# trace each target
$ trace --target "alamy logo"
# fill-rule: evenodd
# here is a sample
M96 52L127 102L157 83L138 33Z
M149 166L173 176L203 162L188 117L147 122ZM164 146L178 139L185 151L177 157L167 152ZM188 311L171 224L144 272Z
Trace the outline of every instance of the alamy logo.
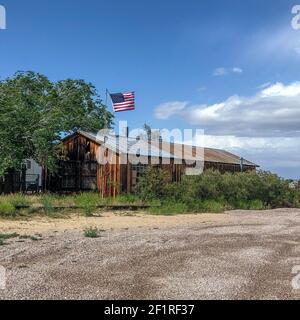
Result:
M6 287L6 269L2 266L0 264L0 290L4 290Z
M300 28L300 5L295 5L292 9L292 14L295 15L292 20L291 24L293 29L295 30L299 30Z
M295 275L292 281L292 286L294 290L300 290L300 265L296 266L294 266L292 270L292 274Z
M0 5L0 30L5 30L6 28L6 10L4 6L2 5Z

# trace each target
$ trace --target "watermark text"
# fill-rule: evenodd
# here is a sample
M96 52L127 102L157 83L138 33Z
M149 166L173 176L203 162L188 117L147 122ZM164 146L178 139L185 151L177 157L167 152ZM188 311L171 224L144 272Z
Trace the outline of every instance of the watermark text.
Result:
M6 269L2 266L0 264L0 290L5 290L6 288Z
M0 30L5 30L6 28L6 8L2 5L0 5Z
M292 274L295 275L292 280L292 286L294 290L300 290L300 265L296 265L298 266L294 266L292 270Z
M296 30L300 30L300 5L294 5L292 9L292 13L294 16L292 19L291 24L293 29Z
M185 175L198 175L203 172L204 162L204 147L197 145L200 141L201 146L204 140L204 130L180 129L177 128L172 130L164 129L163 130L153 129L149 132L143 129L139 128L134 129L129 132L128 126L126 121L119 121L119 131L120 135L116 135L115 131L107 129L100 130L97 135L97 139L102 147L98 149L96 157L99 164L104 165L110 164L112 165L116 164L147 165L177 165L184 164L186 168Z

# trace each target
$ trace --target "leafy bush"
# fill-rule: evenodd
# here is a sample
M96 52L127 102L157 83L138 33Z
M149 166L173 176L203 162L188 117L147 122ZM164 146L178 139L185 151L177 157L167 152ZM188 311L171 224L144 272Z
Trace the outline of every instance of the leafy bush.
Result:
M25 196L21 194L14 194L16 195L12 195L4 196L0 197L0 215L7 216L15 216L17 213L17 209L21 206L29 206L30 204L30 200Z
M249 203L249 209L252 210L261 210L266 209L262 201L257 199L258 200L250 200Z
M98 193L83 193L76 195L59 196L47 194L40 196L27 196L19 194L0 197L0 216L13 217L17 214L23 214L16 207L33 205L29 212L38 212L36 204L42 204L46 214L54 217L54 205L63 207L74 204L82 210L86 216L92 216L99 204L142 204L146 203L151 205L150 213L168 215L192 212L198 213L207 212L219 213L227 209L249 209L258 210L281 207L300 207L300 183L282 179L278 176L269 172L261 171L257 172L227 173L222 174L218 171L208 170L197 176L183 176L181 183L172 183L170 172L154 167L147 167L144 173L139 179L135 190L137 194L123 194L114 199L110 198L102 199Z
M3 201L1 201L0 204L0 216L8 217L9 216L14 216L16 214L16 210L14 205L9 202Z
M136 195L130 194L122 194L118 196L111 202L118 204L131 204L140 203L141 201Z
M164 215L173 215L187 213L189 212L189 208L187 204L183 203L175 202L168 202L164 201L160 206L151 206L149 210L149 212L153 214Z
M99 234L100 230L96 227L90 227L84 230L84 236L88 238L98 238L99 236Z
M300 188L295 187L291 189L289 181L285 180L274 174L262 171L257 172L229 173L222 173L218 171L210 170L204 171L200 176L185 176L181 183L171 183L168 172L159 169L149 168L140 179L137 185L136 191L138 196L144 200L153 201L154 199L162 201L162 207L160 211L167 211L173 207L173 212L176 212L176 206L182 207L187 205L187 211L198 212L222 212L226 209L249 209L260 210L268 208L287 207L300 207ZM186 211L186 207L185 209L180 211ZM160 210L156 209L154 211Z
M240 200L234 203L232 206L233 209L250 210L262 210L267 208L263 203L261 200L255 199L257 200Z
M168 195L168 187L171 182L171 177L169 172L152 166L148 166L145 170L144 174L140 177L136 186L135 189L136 194L144 201L163 198Z
M225 209L225 207L223 203L219 201L215 200L203 200L203 201L199 209L200 209L200 211L211 213L223 213Z

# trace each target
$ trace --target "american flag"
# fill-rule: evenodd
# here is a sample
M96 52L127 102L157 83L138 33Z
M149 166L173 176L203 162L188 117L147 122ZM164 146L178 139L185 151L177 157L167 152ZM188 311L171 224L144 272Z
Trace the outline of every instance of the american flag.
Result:
M135 110L135 93L133 92L128 92L126 93L120 93L110 94L113 104L114 112L119 112Z

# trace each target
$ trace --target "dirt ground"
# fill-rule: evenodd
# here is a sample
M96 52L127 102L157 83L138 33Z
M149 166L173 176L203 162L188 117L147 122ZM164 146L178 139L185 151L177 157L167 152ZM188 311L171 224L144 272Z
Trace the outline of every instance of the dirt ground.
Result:
M204 214L198 215L194 214L188 215L166 216L161 216L130 212L119 212L113 213L110 212L106 213L100 213L101 217L89 217L89 218L79 215L71 215L70 218L56 219L52 219L44 217L37 217L28 221L4 220L0 220L0 233L15 233L31 235L37 233L45 233L57 231L61 232L71 230L82 230L91 226L107 230L111 229L116 230L141 228L145 228L162 227L160 228L176 227L180 225L192 225L195 223L220 222L228 220L228 214Z
M0 221L0 233L39 234L38 241L18 238L7 240L7 245L0 246L0 265L6 269L6 290L0 290L0 299L239 299L300 299L300 291L295 286L298 282L294 271L300 268L300 234L300 209L279 209L268 211L234 211L223 214L212 214L165 216L152 216L140 214L122 215L107 213L97 218L87 218L74 216L69 219L35 219L31 221ZM102 230L99 239L84 238L83 229L90 226L96 226Z

